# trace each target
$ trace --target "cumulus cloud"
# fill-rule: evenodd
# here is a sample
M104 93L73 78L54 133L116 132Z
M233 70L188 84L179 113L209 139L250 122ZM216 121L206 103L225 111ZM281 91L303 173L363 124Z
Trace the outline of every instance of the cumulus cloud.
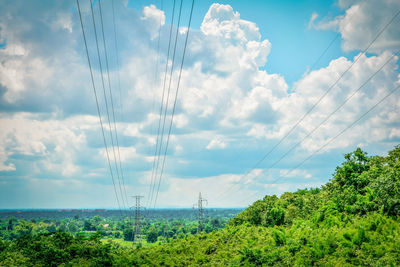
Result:
M143 16L141 19L145 21L149 31L152 39L159 35L159 28L165 24L165 17L164 12L158 9L157 9L155 5L151 5L149 6L145 6L143 9Z
M87 127L94 126L93 118L87 117L74 118L66 121L60 121L52 119L43 121L36 115L25 113L18 113L11 117L2 116L0 120L1 135L0 139L1 145L1 155L7 154L10 159L14 155L23 156L27 156L35 160L36 166L41 166L37 174L38 176L42 172L56 173L61 171L61 175L65 176L69 176L77 172L79 168L76 164L75 160L81 148L86 142L86 136L79 127L74 127L74 124L82 123ZM3 170L11 170L10 165L7 167L4 157L0 165L6 166ZM11 166L15 171L16 169L13 163Z
M392 90L397 87L400 81L398 72L397 57L393 57L389 51L377 56L368 57L362 54L358 61L343 77L315 109L300 125L300 129L303 133L298 135L298 137L311 131L343 102L352 95L371 76L383 66L382 70L378 73L350 99L348 103L339 110L310 138L302 145L304 149L315 150L325 142L345 128L358 118ZM290 96L286 105L291 107L303 114L335 83L343 72L351 65L352 61L342 58L332 61L328 67L312 72L294 85L295 93ZM388 133L392 127L398 127L393 124L398 117L389 122L386 118L387 114L397 107L398 96L389 99L373 113L373 119L365 121L355 128L349 131L349 135L342 139L342 143L336 142L330 147L346 147L360 140L369 143L379 142L384 140L388 137ZM293 125L299 118L294 113L286 112L282 124ZM376 127L383 130L380 135L365 134L360 137L359 132L371 133L371 129Z
M331 20L322 20L321 22L314 24L316 16L312 15L310 22L316 29L330 30L334 30L340 33L343 40L342 47L344 51L361 50L365 49L383 27L390 22L395 15L400 11L400 1L384 0L385 1L378 0L368 1L354 0L348 1L340 0L339 7L345 11L345 14L338 16ZM378 53L386 50L397 51L400 47L400 20L397 16L372 46L369 51Z
M195 117L193 123L208 121L210 125L217 124L226 126L236 124L242 125L250 116L256 120L261 119L265 121L271 118L278 96L286 95L287 85L283 78L275 74L269 74L258 69L266 64L271 45L268 40L262 40L257 26L253 23L241 19L239 12L234 12L231 6L227 5L213 4L205 16L199 31L192 34L190 45L190 57L196 61L191 67L184 70L182 77L182 87L185 88L181 98L182 108L185 112ZM262 115L256 115L257 111L261 111Z
M303 140L304 136L313 131L312 135L301 143L301 151L309 151L308 155L317 150L350 125L399 85L398 67L396 63L398 57L393 57L391 53L387 52L379 56L368 57L363 54L356 64L324 98L320 104L298 125L293 134L286 138L286 143ZM294 85L294 92L284 99L282 115L275 126L269 127L259 123L254 125L248 134L257 138L283 138L286 134L337 80L340 76L353 62L342 58L332 61L328 67L315 71L304 77ZM369 117L345 132L343 136L326 146L320 153L339 148L347 148L359 143L366 144L384 143L389 141L393 128L398 129L400 125L395 121L400 119L394 110L398 110L399 94L394 94L392 98L386 99L385 103L379 106L371 113ZM362 84L382 66L384 66L380 72L356 93ZM351 97L348 103L331 115L342 103ZM393 138L392 146L396 144ZM318 126L319 130L314 131ZM329 120L325 121L329 115ZM360 136L360 132L365 133Z
M239 12L234 12L232 7L229 5L223 5L215 3L209 9L203 20L201 27L201 31L206 35L220 37L228 42L232 41L240 43L247 43L251 41L259 41L261 37L259 30L256 24L252 22L241 19Z
M206 147L206 149L210 150L213 149L222 149L226 147L227 145L227 144L218 138L215 138L210 141L210 142Z

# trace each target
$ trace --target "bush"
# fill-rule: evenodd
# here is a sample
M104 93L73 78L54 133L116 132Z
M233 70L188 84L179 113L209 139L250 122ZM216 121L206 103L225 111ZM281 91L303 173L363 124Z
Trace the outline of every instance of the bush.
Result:
M272 226L276 225L278 226L283 224L284 222L285 214L285 210L279 207L275 207L270 210L266 212L265 217L265 221L264 225L267 226Z
M125 228L123 231L123 236L125 241L134 241L134 231L130 226L129 228Z

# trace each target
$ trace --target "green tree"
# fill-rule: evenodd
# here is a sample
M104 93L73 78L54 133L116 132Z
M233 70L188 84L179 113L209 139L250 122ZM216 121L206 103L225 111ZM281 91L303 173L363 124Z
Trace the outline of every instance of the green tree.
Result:
M14 229L14 225L16 221L17 223L17 219L14 217L10 217L8 220L8 225L7 230L11 231Z
M400 146L397 146L395 149L389 152L387 158L379 158L374 161L374 168L380 170L376 176L378 176L371 183L370 189L372 190L371 197L377 205L378 208L382 207L385 213L391 216L400 216Z
M279 207L273 207L265 213L265 221L264 225L267 226L272 226L276 225L278 226L283 224L284 222L285 214L285 210Z
M157 240L158 234L157 236L157 231L153 226L147 233L146 238L147 242L152 243L156 242Z
M221 227L221 223L220 219L216 218L211 219L211 223L210 221L212 227L215 229L217 229Z
M96 229L92 222L89 220L85 220L84 223L83 230L88 231L95 231Z
M127 241L134 241L134 229L133 231L132 227L128 227L123 230L123 232L124 240Z

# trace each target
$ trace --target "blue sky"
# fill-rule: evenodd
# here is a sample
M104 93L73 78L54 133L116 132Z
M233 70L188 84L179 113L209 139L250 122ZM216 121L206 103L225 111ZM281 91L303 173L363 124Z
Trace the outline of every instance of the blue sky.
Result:
M400 84L397 52L400 47L400 16L394 17L400 6L396 1L309 1L196 1L164 173L161 183L157 207L191 207L200 190L211 206L245 206L267 194L277 194L302 188L319 186L327 182L345 154L361 147L369 153L383 155L400 142L399 95L397 91L339 138L323 147L330 140L372 107ZM44 1L33 3L21 1L3 1L0 5L0 208L85 208L117 206L98 119L77 9L75 1ZM151 180L161 95L166 61L172 1L165 0L161 11L159 1L115 1L119 67L116 61L111 1L103 0L104 27L123 171L127 195L148 195ZM82 15L103 122L108 125L89 2L81 0ZM177 63L181 59L191 1L184 0L176 53ZM255 166L286 134L332 85L337 83L310 114L259 164ZM393 16L393 21L368 50L366 54L360 54ZM285 157L276 163L286 152L322 122L321 126ZM176 65L172 74L171 99L175 92L179 70ZM96 22L99 27L99 1L93 4ZM325 118L350 97L349 101L324 123ZM287 172L314 153L311 159L293 171ZM315 65L317 59L337 35L339 36ZM166 119L168 128L172 108L170 104ZM160 51L156 54L160 22ZM107 143L112 142L106 127ZM121 90L117 87L119 74Z

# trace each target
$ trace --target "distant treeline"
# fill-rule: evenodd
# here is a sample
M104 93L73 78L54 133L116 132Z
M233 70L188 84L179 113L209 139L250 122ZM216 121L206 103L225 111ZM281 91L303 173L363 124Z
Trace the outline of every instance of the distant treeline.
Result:
M46 219L56 219L73 218L76 214L81 218L90 218L95 216L99 216L104 218L108 218L112 217L119 218L129 217L135 215L133 210L98 209L33 209L31 210L0 210L0 219L13 217L19 219L24 219L28 220L41 218ZM197 213L191 208L181 209L175 208L177 209L152 209L144 211L145 217L153 219L171 219L178 220L180 219L195 218ZM229 216L231 217L244 210L242 208L210 208L206 210L208 216L215 217L224 217Z
M135 218L133 214L113 210L109 211L101 210L83 211L84 216L80 213L72 211L38 210L36 211L15 212L9 213L12 215L19 215L20 218L13 216L0 218L0 239L7 240L16 240L25 235L52 234L58 232L63 232L71 234L75 236L82 234L86 237L96 233L102 238L111 239L122 239L125 241L133 241L135 238ZM193 210L189 209L160 209L148 212L143 212L145 216L141 217L140 226L142 239L154 244L158 239L161 242L166 242L170 239L183 238L189 235L195 234L199 231L197 218ZM206 211L205 215L202 221L201 230L209 232L223 228L229 221L233 217L241 211L240 209L211 209ZM100 216L94 214L105 214L109 216Z

